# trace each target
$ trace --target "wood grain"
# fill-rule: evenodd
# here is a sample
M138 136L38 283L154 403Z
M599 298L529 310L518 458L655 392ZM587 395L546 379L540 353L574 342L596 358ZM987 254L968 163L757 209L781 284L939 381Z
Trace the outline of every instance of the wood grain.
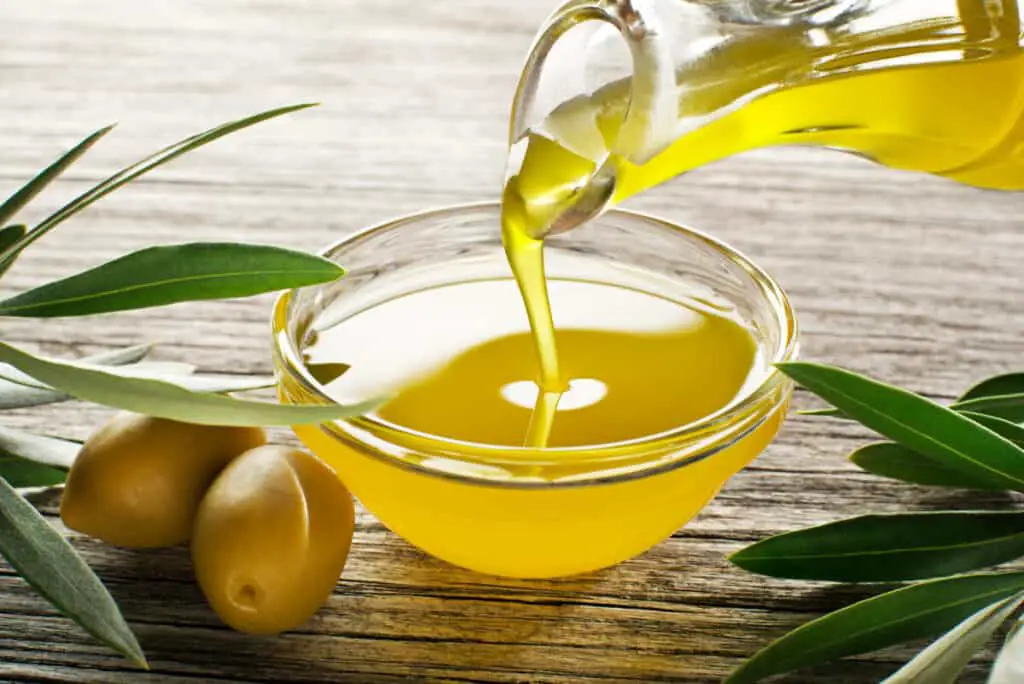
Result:
M31 286L156 241L238 239L315 249L365 225L426 207L496 197L503 158L506 111L520 61L551 0L438 2L311 0L149 0L6 2L0 23L3 112L0 193L7 192L92 129L116 120L120 127L23 216L31 220L111 170L181 136L257 109L315 99L321 107L241 133L160 171L75 218L26 254L4 282L5 292ZM794 417L768 452L734 480L698 520L641 558L590 577L544 582L505 581L461 571L418 553L361 511L350 565L329 604L304 628L277 639L236 635L217 622L194 585L184 549L131 554L70 534L114 592L152 661L153 672L138 673L62 619L7 568L0 570L0 680L15 682L634 682L716 682L759 647L805 620L867 594L862 589L769 580L738 572L723 556L767 534L869 511L1016 505L1011 495L969 496L901 486L858 473L843 456L869 435L842 422ZM702 228L730 241L769 269L789 291L802 317L804 357L840 363L948 400L980 377L1019 366L1024 335L1023 196L965 188L941 179L890 171L834 152L782 149L752 153L709 166L649 193L630 205ZM268 372L267 297L73 321L2 321L2 339L70 357L147 340L164 342L158 357L196 361L207 371ZM106 410L71 403L3 414L5 424L84 437ZM912 651L903 647L786 678L786 682L876 682ZM982 662L963 681L984 681Z

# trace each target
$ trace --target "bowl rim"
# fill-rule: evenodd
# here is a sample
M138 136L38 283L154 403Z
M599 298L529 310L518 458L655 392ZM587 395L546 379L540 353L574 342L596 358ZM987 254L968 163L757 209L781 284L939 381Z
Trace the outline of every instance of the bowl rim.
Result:
M776 365L794 360L798 352L800 331L795 312L786 292L769 274L738 249L701 231L643 212L614 208L601 215L623 216L694 238L728 259L750 277L769 306L780 329L780 340L772 351L765 377L721 409L696 421L664 431L623 441L581 446L542 448L484 444L454 439L414 430L371 416L355 416L319 425L331 436L366 446L366 440L340 430L343 426L363 431L392 444L407 448L410 440L415 440L416 449L466 462L494 465L502 464L520 467L563 465L567 463L614 463L616 459L657 449L678 448L697 437L724 432L760 406L764 407L758 421L724 443L709 444L698 449L698 453L666 462L661 459L630 472L565 483L574 484L613 481L643 477L684 466L711 456L752 431L785 401L785 396L769 401L773 395L793 385ZM285 291L276 298L272 314L272 342L277 373L287 373L289 379L322 403L338 403L300 362L301 354L288 330L290 301L300 288ZM353 243L410 223L467 213L500 212L500 202L492 200L437 206L391 218L363 228L335 241L316 253L325 258ZM533 485L426 466L368 447L361 450L390 463L445 478L501 486ZM558 481L542 483L548 487L561 485Z

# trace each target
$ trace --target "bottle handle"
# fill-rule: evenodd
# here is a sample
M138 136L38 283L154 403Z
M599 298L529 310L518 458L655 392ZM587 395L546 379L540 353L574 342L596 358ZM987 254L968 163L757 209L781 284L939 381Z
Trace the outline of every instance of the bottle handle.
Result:
M636 162L644 161L672 141L677 115L674 66L670 37L664 34L649 0L570 0L552 13L543 24L530 49L514 96L510 126L510 144L518 141L549 112L535 113L537 94L548 57L557 42L574 27L589 21L603 22L614 27L629 47L632 63L632 76L624 118L610 152ZM585 65L586 55L582 55L576 66L581 68Z

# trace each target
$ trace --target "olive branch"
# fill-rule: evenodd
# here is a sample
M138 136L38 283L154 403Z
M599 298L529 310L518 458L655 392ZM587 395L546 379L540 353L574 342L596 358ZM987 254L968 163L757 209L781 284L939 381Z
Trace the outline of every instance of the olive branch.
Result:
M776 577L832 582L907 583L803 625L759 652L726 679L727 684L743 684L806 667L927 637L940 637L889 678L885 684L952 684L980 649L1006 624L1012 625L989 678L989 684L1014 684L1024 680L1024 644L1018 615L1024 602L1024 571L974 572L1024 558L1024 510L1000 511L961 510L887 515L867 515L772 537L740 551L729 560L746 570ZM849 458L866 472L918 485L1024 493L1024 372L997 376L975 385L948 408L908 391L836 367L795 362L780 368L795 380L836 408L809 412L855 420L889 439L857 449Z
M195 375L192 365L146 361L150 346L131 347L73 361L45 358L0 341L0 410L31 407L74 399L191 423L252 426L318 423L365 412L371 405L291 406L234 397L229 394L273 385L267 377ZM0 299L0 317L48 318L82 316L161 306L180 302L240 297L328 282L343 276L343 268L320 256L264 245L214 242L147 247L72 276ZM25 498L21 489L61 484L80 446L77 442L0 426L0 554L40 594L96 638L145 668L146 660L138 642L106 588L77 552ZM85 208L150 171L211 142L255 124L313 106L300 104L257 113L185 138L113 174L30 227L14 222L18 213L112 129L107 126L90 135L37 174L0 205L0 279L27 248Z

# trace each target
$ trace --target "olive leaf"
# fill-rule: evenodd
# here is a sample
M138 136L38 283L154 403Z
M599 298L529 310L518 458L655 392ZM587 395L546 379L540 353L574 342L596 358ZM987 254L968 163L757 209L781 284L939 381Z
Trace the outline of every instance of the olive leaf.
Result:
M831 417L841 419L850 420L850 417L844 415L838 410L834 408L820 408L816 409L803 409L796 411L797 415L812 417Z
M0 225L6 223L101 138L112 130L113 126L107 126L88 136L74 147L40 172L0 205ZM4 228L4 232L0 233L0 277L12 266L19 251L18 245L25 239L27 232L26 226L18 225Z
M283 406L195 392L226 392L268 385L267 379L236 376L191 376L194 368L187 364L141 362L149 348L126 350L77 362L50 361L0 343L0 408L30 406L75 397L170 418L227 425L282 424L320 422L372 409L374 402L353 406ZM187 245L139 251L99 267L9 298L1 304L6 314L37 317L87 314L159 305L179 301L238 296L331 280L340 276L340 268L317 257L257 246L217 246L197 255L198 245ZM0 553L38 592L100 640L145 667L144 655L109 593L76 552L10 484L33 486L53 483L72 462L80 446L75 443L9 429L0 429ZM109 127L92 134L41 172L0 205L0 277L13 264L21 252L65 220L141 175L209 142L256 123L313 105L303 104L271 110L221 125L184 139L106 178L32 227L3 225L108 131ZM102 364L129 365L120 369Z
M120 366L137 363L143 360L153 351L154 344L143 344L106 351L83 357L81 361L99 365Z
M1005 489L1024 489L1024 449L990 429L955 411L908 391L885 384L840 368L810 363L786 363L779 366L782 371L850 417L896 442L954 468L970 467L1001 483Z
M0 266L11 261L22 251L62 222L107 195L151 170L169 162L193 150L239 130L269 119L314 106L316 103L303 103L274 109L223 124L198 134L187 137L119 171L77 197L41 221L21 239L0 254Z
M1024 373L1009 373L988 378L973 386L957 399L960 402L987 397L1019 394L1024 393Z
M987 490L1006 490L1005 483L1000 479L987 477L986 473L964 468L958 468L915 452L901 445L891 442L876 442L857 449L849 457L850 461L865 471L880 476L918 485Z
M88 136L66 153L40 172L0 205L0 226L8 221L99 140L113 129L112 125L100 129ZM0 250L0 256L4 256L5 244Z
M949 406L953 410L978 414L987 414L1017 423L1024 423L1024 374L1014 373L991 378L978 384ZM830 417L848 420L852 418L836 408L820 408L797 411L799 415L809 416Z
M243 392L273 387L276 383L271 376L260 376L217 374L187 375L193 369L189 365L173 362L145 362L117 367L94 366L99 370L121 377L160 380L193 392L212 393L224 393ZM0 366L0 383L7 383L0 386L0 408L21 408L61 402L75 397L37 382L18 383L26 375L18 371ZM91 367L85 364L78 364L82 367Z
M1000 417L993 415L977 413L962 409L958 411L963 415L991 430L1021 447L1024 447L1024 426Z
M1024 393L1013 393L1004 395L984 396L955 403L950 408L959 411L970 412L998 417L1016 423L1024 422Z
M851 460L869 472L909 482L936 486L1021 490L1024 459L1024 374L1001 375L977 384L948 409L912 393L833 367L810 364L785 364L781 369L836 408L804 412L855 420L895 441L870 444L852 453ZM1024 572L954 576L915 584L863 601L804 625L760 652L727 681L747 682L952 629L891 677L885 683L951 684L978 650L1024 600ZM776 576L833 581L900 581L960 573L1024 557L1024 512L947 512L859 517L770 538L737 553L731 560L750 570ZM1024 677L1024 640L1019 631L1011 634L993 670L990 684L1015 684Z
M1024 571L961 576L923 582L894 590L862 601L807 623L766 647L745 663L726 680L726 684L747 684L771 676L941 633L953 627L980 609L1024 591Z
M270 246L223 243L192 243L180 245L152 247L132 253L76 275L46 284L0 302L0 316L39 317L69 317L161 306L179 302L240 297L328 282L341 277L345 271L332 261L319 256Z
M163 380L192 391L213 393L240 392L270 388L276 383L271 376L216 374L191 375L195 370L194 365L178 362L156 361L136 362L148 353L151 347L146 345L89 356L73 362L77 365L85 367L112 366L99 369L114 374L129 377ZM4 364L0 364L0 409L23 408L66 401L73 398L66 393L54 389L24 373Z
M74 461L81 447L80 443L74 441L45 436L11 428L0 426L0 455L12 456L38 463L64 469L70 468Z
M22 238L27 231L26 225L10 225L0 229L0 252L1 252Z
M116 603L99 579L75 550L10 484L0 477L0 553L20 575L53 605L95 637L142 667L148 668L144 655L135 637L122 616Z
M1020 684L1024 679L1024 631L1019 620L1015 626L993 664L987 684Z
M980 610L962 622L956 627L931 644L893 675L884 680L883 684L954 684L963 670L974 656L986 643L996 631L1024 601L1024 594L1018 594Z
M747 547L731 556L728 560L745 570L775 577L843 582L895 582L945 576L1000 564L1024 556L1024 512L938 512L863 516L774 536Z
M12 225L0 229L0 255L9 247L24 237L28 228L24 225ZM5 264L0 264L0 278L7 271L12 264L12 261Z
M139 378L159 380L181 387L192 392L211 393L227 393L244 392L271 388L277 384L271 376L216 374L183 375L154 372L141 363L137 365L108 369L102 369L112 374L130 378Z
M881 476L921 485L988 490L1005 490L1004 481L989 476L986 471L967 464L944 463L891 442L879 442L862 447L850 455L850 460L865 471ZM1018 445L1024 447L1024 427L996 417L962 411L964 416L990 429Z
M107 370L37 357L4 343L0 343L0 363L6 363L31 377L77 398L108 406L191 423L227 426L290 425L320 423L369 412L381 404L379 400L349 405L284 405L240 399L220 395L196 393L174 384L160 380L124 377Z
M22 375L15 375L17 382L5 379L4 376L10 377L15 371L9 367L0 366L0 410L14 408L31 407L64 401L70 399L69 395L45 386ZM140 345L84 357L80 361L93 364L117 366L137 363L146 357L152 349L152 345Z
M66 471L5 454L0 448L0 477L16 488L49 487L63 483L66 478Z

